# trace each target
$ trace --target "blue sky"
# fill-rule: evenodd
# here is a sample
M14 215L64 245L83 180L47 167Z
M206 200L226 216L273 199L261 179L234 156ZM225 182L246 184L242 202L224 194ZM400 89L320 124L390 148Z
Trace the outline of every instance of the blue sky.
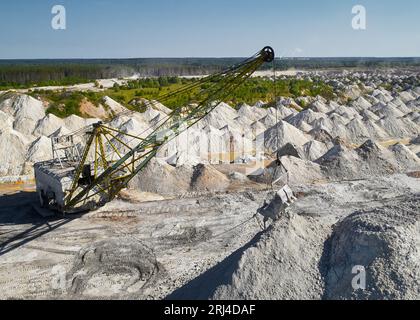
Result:
M249 56L267 44L275 48L277 55L311 57L330 56L420 56L420 1L415 0L226 0L26 0L2 0L0 4L0 59L16 58L89 58L158 57L206 57ZM51 26L51 7L57 4L65 5L67 13L67 30L53 30ZM365 5L367 13L367 29L362 31L352 30L352 7L357 4Z

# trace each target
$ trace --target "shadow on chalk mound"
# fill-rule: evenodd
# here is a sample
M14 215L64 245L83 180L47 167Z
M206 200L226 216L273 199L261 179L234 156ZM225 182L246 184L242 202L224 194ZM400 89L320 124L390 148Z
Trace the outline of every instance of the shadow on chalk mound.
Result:
M173 292L164 299L169 300L205 300L212 299L218 288L231 284L233 275L238 268L242 257L245 251L257 244L260 240L262 235L266 233L270 228L265 231L260 232L250 241L245 245L234 252L222 261L199 276Z

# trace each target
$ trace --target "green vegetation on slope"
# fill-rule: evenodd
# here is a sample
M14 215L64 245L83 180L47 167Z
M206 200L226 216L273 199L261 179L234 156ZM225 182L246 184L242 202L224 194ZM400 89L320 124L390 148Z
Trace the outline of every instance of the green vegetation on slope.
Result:
M260 100L268 102L274 100L274 95L279 96L295 98L301 96L315 96L319 95L329 100L333 99L334 93L332 87L320 81L312 82L307 80L287 79L277 80L274 88L273 81L263 78L250 78L237 88L233 94L225 101L235 105L243 103L254 104ZM160 100L159 96L166 94L196 80L192 79L185 79L161 77L157 79L150 79L131 81L125 86L117 86L104 92L108 96L127 106L134 98L140 98ZM167 101L165 105L172 108L183 105L196 95L200 89L207 89L206 85L203 85L194 92L174 97Z
M146 99L150 100L152 99L160 101L162 96L178 89L187 84L192 83L198 79L189 79L174 77L159 77L129 81L126 85L115 85L113 88L98 92L75 92L34 90L31 94L36 97L50 102L50 106L47 111L61 117L65 117L71 114L82 115L79 108L81 102L85 99L97 106L100 104L104 96L109 96L131 110L144 111L141 103L136 103L136 100ZM280 79L275 82L275 87L272 80L264 78L250 78L237 88L233 94L225 101L234 106L244 103L252 105L259 101L272 102L274 99L274 95L279 96L295 98L301 96L314 96L319 95L329 100L333 98L334 94L332 87L320 81L313 81L292 79ZM200 90L208 89L205 84L194 91L174 96L163 102L167 107L172 108L184 105L189 102L194 102L194 98L200 94Z

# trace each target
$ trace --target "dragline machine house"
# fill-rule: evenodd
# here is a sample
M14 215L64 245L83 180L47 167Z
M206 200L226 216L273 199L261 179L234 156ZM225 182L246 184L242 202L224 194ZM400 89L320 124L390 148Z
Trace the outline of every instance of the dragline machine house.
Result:
M142 170L157 153L160 147L199 121L217 107L218 104L228 98L236 88L248 78L265 62L270 62L274 60L274 50L270 47L265 47L252 57L224 71L203 78L158 98L159 102L163 103L175 97L185 98L181 106L175 108L165 117L161 119L150 129L151 133L147 137L142 138L112 127L103 122L99 122L68 135L52 138L53 160L41 162L34 165L37 192L42 206L59 212L68 213L92 210L102 206L113 199L128 183L136 174Z

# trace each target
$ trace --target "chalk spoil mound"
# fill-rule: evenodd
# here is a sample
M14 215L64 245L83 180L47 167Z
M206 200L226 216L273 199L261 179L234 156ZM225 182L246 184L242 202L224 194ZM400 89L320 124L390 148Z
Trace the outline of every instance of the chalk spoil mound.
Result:
M323 291L323 284L318 266L319 258L322 254L323 242L328 233L319 223L315 229L312 218L294 215L282 217L265 232L257 234L251 241L218 264L168 296L169 299L187 299L244 300L263 299L271 300L320 299Z
M276 108L271 107L271 108L268 109L268 115L270 115L278 119L284 119L290 116L293 116L298 113L297 112L296 110L280 103L278 103Z
M128 111L128 109L123 106L122 105L111 98L107 96L106 95L103 99L103 102L106 108L108 108L109 112L111 112L112 116L116 116L117 115Z
M360 161L357 153L353 150L340 143L331 148L327 153L314 162L321 166L322 170L326 176L331 178L348 179L352 179L359 176L359 168L358 164Z
M76 115L70 115L64 119L64 126L72 132L79 130L88 125L89 124L85 121L87 120Z
M325 263L328 265L324 298L333 299L420 299L420 261L419 257L420 247L420 215L418 209L420 205L420 197L399 202L398 206L391 206L356 212L346 218L336 226L331 239L331 247ZM352 272L355 266L364 266L366 273L366 290L353 290L352 281L355 276Z
M304 145L303 146L303 151L307 160L314 161L318 159L328 151L327 145L324 143L315 140L311 140L313 141L310 141Z
M0 103L0 110L14 118L13 128L17 131L26 135L31 135L37 124L37 122L45 116L45 111L42 102L28 95L11 93L5 95Z
M211 126L217 129L220 129L226 126L236 129L239 131L242 129L237 121L235 120L239 115L237 111L226 103L221 103L216 106L213 111L204 117L200 122L202 126Z
M28 149L28 151L26 155L26 161L30 162L35 163L43 161L50 160L52 156L52 149L51 140L45 136L41 136L31 143Z
M227 176L217 170L209 165L199 164L195 166L194 165L194 169L190 184L191 190L196 191L224 191L229 187L230 181Z
M404 172L411 170L420 170L420 158L412 151L406 146L400 143L398 143L390 147L390 149L394 155L395 158L401 171Z
M378 141L384 141L390 138L389 134L375 122L375 120L371 118L363 120L363 123L368 132L371 139L374 139Z
M377 110L376 114L381 118L384 117L390 117L399 118L404 116L404 113L399 110L396 106L391 103L388 104Z
M52 114L48 114L40 120L37 124L33 133L36 136L49 136L54 133L58 129L65 126L65 121Z
M363 121L358 118L355 118L349 122L346 126L347 134L347 140L353 143L361 143L365 141L370 138L370 134L368 130L364 124Z
M267 115L267 110L261 108L250 106L246 104L242 104L242 106L238 109L238 113L240 117L246 118L250 120L252 122L257 121L263 118Z
M286 144L288 143L292 143L298 146L301 146L305 144L310 140L307 135L297 128L290 124L284 121L280 121L278 124L272 127L265 132L263 137L265 147L268 151L275 152Z
M387 175L397 173L404 173L408 171L419 170L419 159L416 154L407 147L399 143L387 149L374 141L369 139L356 149L352 149L340 143L336 145L315 162L319 164L327 177L335 179L352 179L367 178L375 176Z
M293 186L304 184L311 184L326 179L325 175L324 175L320 166L314 162L302 159L289 155L280 157L281 164L278 164L277 161L273 161L267 168L257 170L258 175L254 174L249 176L250 179L256 182L270 185L271 184L277 181L280 186L281 183Z
M13 117L6 113L2 111L0 111L0 130L8 129L12 129L13 127Z
M45 116L44 108L42 102L30 96L23 94L9 93L2 97L0 104L0 110L14 117L19 118L26 118L37 121Z
M157 158L152 158L145 168L141 171L130 181L129 186L130 188L145 192L149 192L164 195L175 195L184 193L189 190L192 173L193 172L192 167L188 170L182 170L181 174L178 172L181 171L162 160ZM166 183L162 183L163 180Z
M322 172L321 167L317 164L311 161L299 159L292 156L287 156L280 158L282 165L280 168L280 174L288 174L288 182L291 186L311 183L325 179L325 177ZM283 182L287 183L287 181Z
M358 155L360 160L359 167L360 177L366 177L378 175L384 175L396 173L398 170L398 164L395 158L391 152L385 148L378 144L372 140L368 140L355 150Z
M385 131L390 137L395 138L403 138L410 137L412 134L406 127L402 122L402 120L398 118L387 116L389 117L384 117L377 122L376 124L385 130Z
M309 134L313 139L326 144L326 145L330 145L334 138L329 132L328 129L319 128L315 128L309 132Z
M277 155L279 159L280 158L284 156L292 156L301 159L306 159L306 155L302 147L300 147L292 143L287 143L277 151Z
M350 103L350 106L357 110L359 112L363 112L368 110L372 105L369 101L362 96L360 96L355 100Z
M315 120L326 117L326 115L325 114L320 112L316 112L311 109L307 109L303 111L302 111L288 120L289 123L297 127L298 127L301 122L305 122L308 124L312 124Z
M204 164L191 165L187 164L176 167L169 165L165 160L157 158L153 158L142 171L133 178L129 183L129 187L138 191L147 192L168 196L180 195L190 192L213 192L224 191L230 186L230 181L228 177L214 168L213 166Z
M161 103L155 100L151 100L150 102L149 100L149 104L156 110L167 115L169 115L172 111L172 110Z
M0 131L0 176L11 176L20 175L23 169L23 164L25 157L29 140L22 134L12 129L9 129Z

